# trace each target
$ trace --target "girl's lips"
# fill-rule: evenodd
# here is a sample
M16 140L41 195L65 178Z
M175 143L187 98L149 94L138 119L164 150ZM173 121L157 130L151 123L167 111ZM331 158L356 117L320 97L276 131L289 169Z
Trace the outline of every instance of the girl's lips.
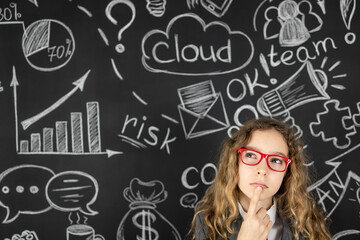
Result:
M257 187L262 187L260 188L264 189L268 188L268 186L264 184L260 183L251 183L250 185L256 188Z

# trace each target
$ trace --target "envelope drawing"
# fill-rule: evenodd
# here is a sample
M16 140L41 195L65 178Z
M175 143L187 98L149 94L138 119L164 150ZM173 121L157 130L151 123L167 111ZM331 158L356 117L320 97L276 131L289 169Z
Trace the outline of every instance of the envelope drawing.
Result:
M230 127L230 124L226 112L224 104L221 93L217 93L212 95L206 100L209 105L205 111L200 113L192 110L188 109L182 104L178 105L178 109L179 113L186 139L194 138L206 135L223 130ZM203 97L201 101L205 101Z

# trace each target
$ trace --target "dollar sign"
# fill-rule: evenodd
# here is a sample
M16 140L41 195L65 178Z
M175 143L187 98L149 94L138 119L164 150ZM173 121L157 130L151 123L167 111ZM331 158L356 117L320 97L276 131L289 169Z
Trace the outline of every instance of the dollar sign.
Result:
M151 227L151 223L156 221L156 216L148 210L147 211L143 210L142 211L135 214L132 218L133 224L137 227L142 231L141 237L137 235L136 234L136 239L139 240L157 240L159 239L159 235L157 231ZM142 220L138 221L138 219L139 218Z

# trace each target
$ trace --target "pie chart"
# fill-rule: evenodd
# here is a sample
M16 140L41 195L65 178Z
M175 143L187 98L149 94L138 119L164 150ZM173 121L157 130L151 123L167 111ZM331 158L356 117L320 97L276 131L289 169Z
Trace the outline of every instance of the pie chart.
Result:
M23 35L22 42L22 47L24 55L29 64L34 68L41 71L51 71L59 69L68 63L74 53L75 47L74 37L70 29L60 21L48 19L43 19L33 23L27 27Z

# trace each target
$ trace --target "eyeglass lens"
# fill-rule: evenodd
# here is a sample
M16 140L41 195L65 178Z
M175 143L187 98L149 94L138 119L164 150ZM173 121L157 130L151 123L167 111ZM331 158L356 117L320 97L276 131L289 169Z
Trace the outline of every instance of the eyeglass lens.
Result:
M287 159L281 156L270 156L272 155L268 156L268 163L271 169L277 171L283 171L286 169L287 163ZM247 164L252 165L257 165L260 161L262 159L262 155L259 153L255 151L248 150L244 150L242 153L242 161Z

